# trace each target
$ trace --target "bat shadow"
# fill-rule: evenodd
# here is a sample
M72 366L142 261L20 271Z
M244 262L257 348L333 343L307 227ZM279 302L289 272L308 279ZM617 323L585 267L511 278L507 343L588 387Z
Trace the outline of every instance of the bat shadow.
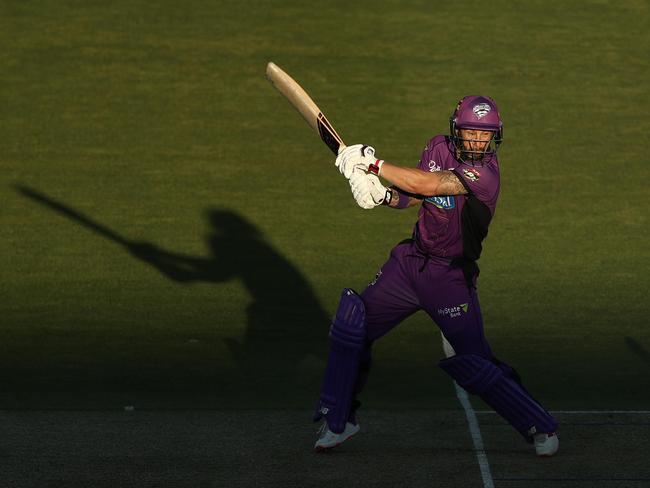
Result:
M152 243L133 241L66 204L56 200L39 191L23 185L15 185L15 189L23 196L65 217L79 225L121 246L127 253L154 268L168 279L181 284L204 282L217 284L239 279L252 299L246 310L247 324L240 338L224 338L224 342L241 371L255 376L261 368L276 368L278 377L305 364L311 367L320 365L325 355L327 334L330 318L319 302L308 280L291 262L268 243L259 229L243 216L229 209L206 209L205 216L210 225L210 231L206 238L210 255L199 256L170 251Z

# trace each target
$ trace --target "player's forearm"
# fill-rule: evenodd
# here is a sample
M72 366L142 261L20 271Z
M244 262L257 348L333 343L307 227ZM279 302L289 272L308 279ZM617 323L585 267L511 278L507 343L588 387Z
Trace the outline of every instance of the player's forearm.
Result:
M396 166L390 163L384 162L381 167L381 177L385 179L395 186L399 187L409 193L430 196L434 195L437 185L437 180L434 174L426 172L416 168L407 168Z
M376 176L380 176L405 192L420 197L455 195L465 194L469 191L465 184L461 182L455 173L450 170L445 170L429 172L414 168L407 168L396 166L376 158L374 151L370 146L358 144L359 145L348 146L337 155L336 165L344 176L349 179L357 168Z

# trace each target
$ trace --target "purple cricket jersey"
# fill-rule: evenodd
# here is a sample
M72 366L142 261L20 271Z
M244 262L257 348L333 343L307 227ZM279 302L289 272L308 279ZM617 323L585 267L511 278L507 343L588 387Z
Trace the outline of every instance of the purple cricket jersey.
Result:
M460 163L455 157L455 151L450 139L442 134L430 139L423 152L417 167L423 171L432 172L444 170L450 170L454 172L468 192L466 195L428 197L424 199L414 231L414 238L421 251L430 255L445 258L464 258L470 262L478 259L482 250L481 242L487 234L487 229L495 210L500 185L498 161L494 155L481 165L472 166L466 163Z

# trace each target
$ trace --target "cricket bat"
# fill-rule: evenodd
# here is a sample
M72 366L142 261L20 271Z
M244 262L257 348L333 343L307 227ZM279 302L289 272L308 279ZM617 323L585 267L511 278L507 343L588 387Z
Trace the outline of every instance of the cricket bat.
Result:
M317 133L321 139L330 149L336 156L341 148L345 148L345 144L322 112L305 90L290 76L273 62L269 62L266 69L266 77L272 84L293 106L302 116L305 120Z

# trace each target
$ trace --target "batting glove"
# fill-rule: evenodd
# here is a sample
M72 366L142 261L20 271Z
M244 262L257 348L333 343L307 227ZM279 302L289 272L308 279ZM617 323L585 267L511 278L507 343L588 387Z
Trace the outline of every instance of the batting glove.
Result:
M370 172L378 176L383 160L378 160L375 156L375 149L369 145L356 144L345 148L339 152L336 160L335 165L344 176L349 179L353 173L355 169L359 169L365 172Z
M366 174L359 170L354 172L350 175L349 182L353 197L359 206L364 209L371 209L380 204L375 202L373 192L370 181L367 179Z
M384 203L386 199L388 190L385 186L382 185L378 177L373 174L367 173L369 174L364 174L364 176L368 182L370 194L375 205L380 205Z

